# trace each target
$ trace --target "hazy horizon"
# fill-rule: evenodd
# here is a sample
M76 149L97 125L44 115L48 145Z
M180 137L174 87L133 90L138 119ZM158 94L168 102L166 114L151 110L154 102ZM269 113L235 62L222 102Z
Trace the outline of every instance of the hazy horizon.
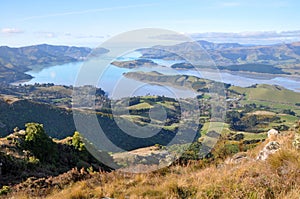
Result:
M14 47L31 45L44 43L58 45L69 45L95 47L110 38L121 33L137 29L146 28L162 28L186 34L197 40L206 40L212 42L237 42L243 44L266 44L288 42L296 41L300 36L300 29L298 9L300 5L299 1L291 0L283 1L279 0L255 1L228 0L198 1L194 0L182 1L177 0L173 1L168 0L162 1L155 0L151 1L146 0L142 1L135 0L123 1L98 1L94 0L86 1L67 2L58 1L42 2L30 1L2 1L0 10L1 12L0 25L0 46L6 45Z

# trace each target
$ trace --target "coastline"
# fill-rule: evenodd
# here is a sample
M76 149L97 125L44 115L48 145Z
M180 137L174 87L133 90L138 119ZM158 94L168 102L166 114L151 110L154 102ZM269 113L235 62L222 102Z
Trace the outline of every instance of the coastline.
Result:
M8 83L15 86L16 86L20 84L22 84L28 82L34 78L34 77L30 75L32 77L28 79L22 79L14 82Z

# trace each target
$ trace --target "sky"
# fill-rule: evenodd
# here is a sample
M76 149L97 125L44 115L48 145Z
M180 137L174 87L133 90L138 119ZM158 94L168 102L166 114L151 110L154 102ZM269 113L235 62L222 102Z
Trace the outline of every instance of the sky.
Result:
M50 1L22 0L0 0L0 45L15 46L22 46L45 43L61 45L96 46L107 39L124 32L137 29L146 28L162 28L187 34L197 39L204 39L218 42L231 41L235 41L244 43L288 41L294 41L300 38L300 0L104 0L54 0Z

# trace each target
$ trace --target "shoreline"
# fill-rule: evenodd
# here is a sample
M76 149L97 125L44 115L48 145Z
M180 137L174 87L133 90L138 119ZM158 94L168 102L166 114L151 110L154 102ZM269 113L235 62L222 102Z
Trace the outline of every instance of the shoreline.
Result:
M261 73L246 71L233 71L224 69L220 69L216 66L214 67L217 69L205 68L199 68L195 69L195 68L190 69L180 68L170 68L178 71L197 71L218 72L225 72L234 75L239 75L245 77L249 77L247 76L252 75L252 76L250 77L254 79L253 75L254 77L255 76L259 75L271 77L270 79L272 79L278 77L287 77L291 79L298 80L300 81L300 75L288 74L279 74L265 73ZM256 79L266 79L264 78L254 78Z
M32 78L28 79L22 79L14 82L8 83L15 86L19 86L17 85L22 84L28 82L34 78L33 76Z

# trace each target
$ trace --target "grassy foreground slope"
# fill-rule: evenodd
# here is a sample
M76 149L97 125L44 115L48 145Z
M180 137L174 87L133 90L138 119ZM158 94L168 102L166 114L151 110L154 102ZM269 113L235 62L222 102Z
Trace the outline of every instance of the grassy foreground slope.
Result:
M95 172L91 174L91 178L72 184L64 189L52 189L51 194L47 195L47 198L102 198L106 197L115 198L266 198L295 199L299 198L300 192L300 152L292 146L292 142L295 132L290 131L283 135L273 138L268 139L257 147L245 153L239 154L246 158L235 163L231 163L224 157L220 156L208 164L206 160L195 161L185 166L176 165L150 173L142 174L123 173L118 171L110 172L112 173ZM255 160L259 151L270 141L279 141L281 149L264 161ZM20 198L24 198L24 192L20 192L11 195ZM216 154L222 151L213 151Z

